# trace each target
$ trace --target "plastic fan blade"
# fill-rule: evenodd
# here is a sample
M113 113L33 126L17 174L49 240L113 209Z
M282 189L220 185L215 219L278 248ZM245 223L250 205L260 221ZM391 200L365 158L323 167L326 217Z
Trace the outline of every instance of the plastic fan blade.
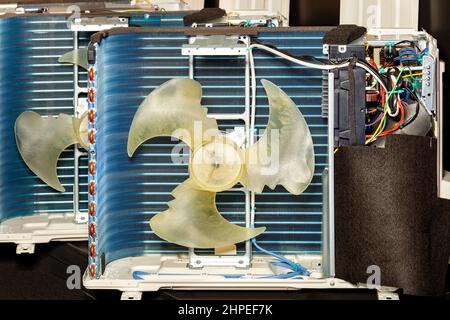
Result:
M151 219L150 225L155 234L166 241L186 247L203 249L224 247L249 240L257 236L265 231L265 227L252 229L242 227L235 225L224 219L217 209L215 201L216 193L207 191L199 190L193 181L189 179L174 190L172 194L176 200L169 202L169 209L162 213L158 214Z
M73 118L74 120L74 129L77 136L78 143L79 143L81 147L87 150L89 149L88 128L88 112L86 112L79 118Z
M62 114L57 118L43 118L37 113L30 111L26 111L17 118L15 125L15 134L17 147L24 161L31 170L35 174L48 185L58 191L62 192L66 190L61 184L57 176L57 163L62 151L74 144L78 143L78 138L75 130L79 124L79 120L68 115Z
M128 154L131 158L139 146L149 139L159 136L171 136L179 139L186 143L192 149L194 149L218 134L218 129L216 120L207 118L207 108L201 107L202 90L200 84L194 80L186 79L172 79L153 91L143 102L135 115L129 132L128 143Z
M87 55L88 49L86 48L81 48L66 53L58 59L58 62L63 63L68 63L77 65L81 67L86 70L88 69L88 59Z
M314 175L315 161L312 136L305 120L298 108L285 92L269 81L261 80L269 100L270 108L269 122L266 131L259 141L246 151L246 164L241 183L253 192L261 193L266 185L273 189L278 185L284 186L290 193L298 195L305 191L311 182Z

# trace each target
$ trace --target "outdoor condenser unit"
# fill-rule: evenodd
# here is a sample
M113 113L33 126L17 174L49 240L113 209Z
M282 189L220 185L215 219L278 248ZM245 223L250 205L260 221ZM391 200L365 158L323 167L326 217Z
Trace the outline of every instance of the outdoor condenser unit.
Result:
M220 130L230 132L237 139L245 138L250 126L249 108L251 91L249 51L250 39L287 50L296 55L323 56L322 42L324 33L329 28L296 28L218 29L216 34L208 28L163 30L142 28L142 30L114 30L93 36L89 49L90 63L89 67L95 75L89 83L90 100L89 105L90 166L94 168L89 174L89 206L90 210L89 264L83 284L89 289L117 289L125 292L127 298L139 297L142 291L154 291L165 288L190 288L267 289L352 287L347 283L328 278L333 276L333 192L333 141L328 129L331 117L323 117L321 104L323 93L321 71L299 66L262 51L253 50L258 86L257 90L256 129L265 129L269 113L267 98L260 83L260 79L267 79L281 88L296 104L306 120L313 138L315 157L314 177L310 186L301 196L293 196L281 187L257 194L253 203L251 193L242 188L217 194L216 201L218 209L227 220L241 226L249 226L253 223L251 215L253 205L255 227L268 227L258 239L258 245L274 253L287 256L311 270L311 275L285 280L273 276L281 271L271 263L271 256L265 255L248 241L237 246L236 250L225 254L206 250L188 249L162 240L150 229L149 220L156 214L167 209L167 203L172 200L171 192L188 177L188 163L174 163L173 148L181 148L179 142L167 137L153 139L146 142L133 160L127 154L127 139L133 117L142 101L151 92L171 78L189 78L197 80L203 88L202 104L208 108L209 117L217 120Z
M0 132L3 150L0 161L0 242L17 243L17 253L34 253L34 244L55 241L87 240L87 204L87 153L80 146L73 146L63 151L58 161L57 173L65 192L58 192L50 187L32 172L19 154L14 133L16 120L24 112L33 111L44 119L56 117L62 114L79 117L87 110L87 71L77 65L72 65L57 61L61 56L73 50L86 48L92 33L114 27L142 26L163 27L183 26L184 12L133 14L126 13L106 16L95 16L85 15L75 18L71 15L47 12L36 12L29 6L25 6L25 14L18 9L0 16L0 67L1 71L0 84ZM44 134L37 127L32 135L37 136Z
M360 146L362 150L378 151L385 148L383 138L374 149L365 148L367 121L360 105L378 97L376 79L367 88L370 70L361 68L361 61L367 60L374 65L391 67L386 61L386 51L393 47L411 72L406 77L415 78L417 117L428 131L422 136L438 142L437 164L439 195L447 198L446 174L442 167L442 65L436 42L430 35L413 27L380 25L353 42L323 45L325 33L333 29L315 27L279 28L266 19L263 27L251 21L234 28L215 26L181 28L184 13L89 15L68 22L65 15L40 12L30 14L7 14L0 17L0 133L5 151L0 157L0 242L18 243L17 253L34 252L34 244L56 240L89 240L89 262L83 284L90 289L114 289L122 291L125 299L141 298L142 292L163 289L249 289L356 288L353 284L336 278L336 267L345 268L349 258L336 262L336 250L351 248L343 237L335 241L342 233L342 219L335 221L334 154L347 145ZM282 181L264 181L267 187L257 192L258 180L232 178L237 167L232 167L222 179L235 182L205 195L201 181L214 190L209 176L193 169L190 162L198 154L194 144L181 133L178 140L169 137L164 127L189 121L192 117L201 118L201 124L214 129L232 155L251 154L253 146L274 128L290 125L297 134L284 145L285 154L305 154L302 170L295 170ZM55 128L60 114L86 117L87 128L70 142L77 145L64 150L59 158L56 182L44 183L34 171L18 146L23 141L17 128L23 113L26 120L20 128L35 137L46 129L43 124L35 135L31 123L52 123L48 128ZM58 62L59 57L73 49L84 49L86 70ZM226 232L207 221L216 219L236 241L209 249L210 240L196 230L210 228L210 233L217 243L226 243ZM361 60L354 67L354 93L349 90L350 68L324 69L327 64L349 63L355 55ZM185 225L166 223L165 229L159 227L176 211L189 213L189 219L179 214ZM179 110L172 115L173 123L158 120L160 115L169 115L172 101ZM207 154L212 142L205 139L196 146ZM305 176L301 189L291 185L289 179L300 179ZM417 65L409 65L411 55L416 56ZM351 94L361 103L348 103ZM46 184L61 189L66 190L60 194ZM156 127L162 135L149 134ZM85 140L87 151L79 147ZM345 23L356 22L345 16ZM390 293L381 297L396 298ZM215 171L220 163L212 163Z
M410 76L418 78L415 85L421 95L416 98L420 105L418 116L428 131L420 134L430 134L442 142L437 123L442 116L440 87L442 71L436 41L424 31L385 29L369 30L369 34L348 43L323 46L324 35L331 28L195 28L164 30L142 28L138 30L115 29L93 36L89 45L90 71L94 76L89 82L90 141L89 152L89 262L83 284L90 289L116 289L122 291L125 299L141 298L142 292L163 289L257 289L356 288L352 284L335 278L334 153L347 144L349 121L362 120L345 116L354 107L361 113L361 104L348 104L348 75L334 72L338 64L346 64L344 70L348 70L350 61L356 54L355 82L357 89L366 91L364 72L375 75L365 58L377 60L385 45L408 42L420 48L420 65L412 68ZM291 99L303 116L312 135L315 168L311 184L300 196L293 195L281 186L256 193L239 185L201 201L190 199L192 183L198 181L190 162L198 154L176 139L170 138L163 127L189 120L194 113L208 116L203 123L209 125L215 119L221 132L226 132L228 138L245 149L246 141L265 136L251 129L265 129L277 122L272 120L272 105L282 101L289 106ZM188 240L207 219L194 218L199 203L206 206L213 204L218 208L208 211L214 216L218 211L227 222L244 228L248 232L259 232L256 238L225 248L199 249ZM191 99L201 99L202 108L172 118L173 122L157 121L162 114L170 114L176 100L182 110ZM305 140L290 139L293 153ZM169 220L172 214L183 220L185 229L177 227L177 219ZM366 149L364 136L352 144ZM379 297L394 299L397 295L390 293ZM365 56L365 47L373 49L370 57ZM413 68L424 70L423 75L413 73ZM181 214L177 215L180 210L190 214L188 219ZM361 92L355 91L355 99L361 99ZM350 262L340 261L341 270ZM186 99L175 98L183 91ZM324 61L324 57L334 62L334 66ZM296 57L307 57L301 64ZM271 96L275 91L280 95L278 99ZM214 238L220 229L209 233ZM407 59L402 52L400 58L406 63ZM160 229L166 218L170 222ZM153 130L164 134L148 134ZM355 122L355 127L367 124ZM378 147L384 148L381 138ZM254 66L256 81L252 78ZM321 72L328 67L331 72ZM377 287L382 291L389 288Z

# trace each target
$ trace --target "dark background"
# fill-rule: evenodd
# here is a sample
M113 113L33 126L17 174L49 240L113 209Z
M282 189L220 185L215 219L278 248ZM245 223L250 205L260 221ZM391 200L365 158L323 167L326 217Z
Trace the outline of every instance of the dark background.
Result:
M119 293L114 291L96 292L91 292L87 290L68 290L66 286L67 277L66 270L69 265L78 265L83 271L86 267L87 253L87 243L50 243L36 246L36 255L26 255L16 256L14 244L0 244L0 299L94 299L119 298ZM171 291L144 295L148 299L156 299L211 298L216 297L240 299L264 299L268 298L277 299L301 299L320 298L325 299L348 298L373 299L375 297L373 293L356 294L352 292L342 293L337 292L327 293L312 291L306 291L289 293L254 292L250 293L240 292L239 296L232 292L214 293L206 293L202 292L190 293L187 297L185 292L175 292ZM450 52L450 2L446 0L420 0L420 28L423 28L438 39L442 59L447 62ZM292 26L302 25L325 26L334 26L339 24L340 0L291 0L291 11L290 22ZM446 73L444 83L445 105L450 101L449 80L449 74ZM205 0L206 7L213 7L218 5L218 1ZM23 2L46 2L33 0L24 1L0 0L0 3ZM446 167L450 168L450 160L447 156L445 160ZM447 125L445 141L448 141L449 127ZM449 111L445 115L445 122L449 123ZM447 289L450 283L447 279Z

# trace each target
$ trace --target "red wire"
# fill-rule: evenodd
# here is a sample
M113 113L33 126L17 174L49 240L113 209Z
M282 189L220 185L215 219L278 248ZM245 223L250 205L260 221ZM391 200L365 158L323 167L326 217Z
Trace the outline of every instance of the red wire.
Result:
M400 129L404 122L405 118L405 111L402 103L400 99L398 97L397 102L398 106L400 109L401 114L401 118L399 122L397 123L395 127L391 129L386 131L379 135L379 137L387 136L388 135Z

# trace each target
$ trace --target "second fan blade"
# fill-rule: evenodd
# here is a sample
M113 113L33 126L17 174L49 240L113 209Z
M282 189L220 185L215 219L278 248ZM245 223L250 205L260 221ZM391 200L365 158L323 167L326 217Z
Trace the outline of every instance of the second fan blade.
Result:
M194 149L198 146L202 145L204 141L218 133L218 128L215 120L207 118L207 109L201 106L202 90L200 84L194 80L186 79L172 79L154 90L142 103L135 115L129 132L128 141L128 154L131 158L139 146L149 139L160 136L172 136L181 140Z
M66 53L58 59L58 62L63 63L68 63L77 65L81 67L87 71L88 67L87 48L80 48L82 49L77 49Z
M224 247L249 240L264 232L265 228L257 228L253 229L241 227L233 224L223 218L217 209L215 201L216 193L207 191L199 190L193 181L189 179L175 189L172 194L176 199L170 202L168 210L153 217L150 222L151 229L161 238L172 243L191 248L207 249Z
M269 122L266 131L260 140L246 151L246 164L243 177L241 182L251 191L261 193L266 185L273 189L278 185L284 186L290 193L298 195L305 191L311 182L314 175L315 162L313 142L311 134L305 119L295 104L286 93L270 81L261 80L266 91L269 100L270 108Z
M17 118L15 125L15 132L17 147L24 161L31 170L42 180L55 190L63 192L65 189L61 184L57 176L57 163L62 151L74 144L78 143L78 137L75 130L78 130L79 124L79 120L67 115L62 114L57 118L43 118L37 113L30 111L26 111Z

